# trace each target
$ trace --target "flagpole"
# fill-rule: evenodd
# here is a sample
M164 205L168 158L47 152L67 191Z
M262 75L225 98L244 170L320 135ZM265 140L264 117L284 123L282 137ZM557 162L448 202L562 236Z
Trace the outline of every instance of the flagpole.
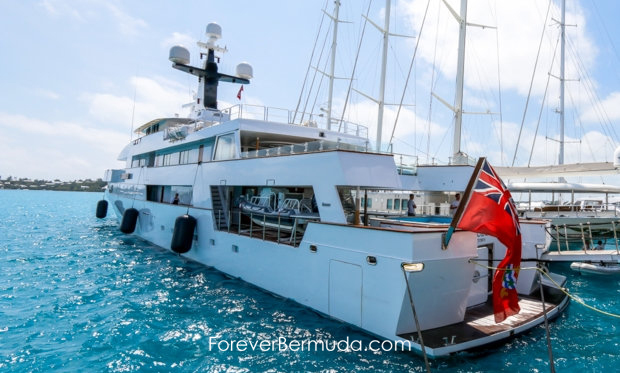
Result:
M465 191L462 199L458 206L454 216L452 220L444 241L444 246L447 247L453 233L456 228L458 223L462 216L466 206L470 199L474 185L478 177L483 164L487 158L483 157L480 157L477 163L471 176Z

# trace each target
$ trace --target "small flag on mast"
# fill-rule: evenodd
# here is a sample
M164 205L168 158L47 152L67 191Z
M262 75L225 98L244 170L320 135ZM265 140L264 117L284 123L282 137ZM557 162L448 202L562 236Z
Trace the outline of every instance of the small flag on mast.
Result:
M241 100L242 92L244 91L244 87L242 84L238 92L237 97L240 101Z

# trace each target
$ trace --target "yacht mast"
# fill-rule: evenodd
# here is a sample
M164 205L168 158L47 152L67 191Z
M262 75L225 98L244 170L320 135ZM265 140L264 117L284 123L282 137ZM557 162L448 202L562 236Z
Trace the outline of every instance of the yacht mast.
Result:
M337 32L339 20L339 13L340 1L336 0L334 2L334 14L332 18L334 26L333 33L332 47L331 52L331 61L329 79L328 99L327 116L327 129L331 131L332 111L332 106L333 90L335 67L336 54L337 40Z
M378 103L378 117L377 124L376 147L377 152L381 150L382 128L384 113L384 104L385 106L384 97L385 91L386 71L389 34L389 28L391 8L391 0L386 0L385 19L385 23L383 31L383 42L382 61L381 70L380 89Z
M460 159L461 147L462 109L463 105L464 76L465 58L465 47L467 23L466 19L467 15L467 0L462 0L461 2L459 22L459 35L458 58L457 70L456 91L454 108L455 118L454 116L455 123L454 132L453 147L454 159L456 160Z
M564 102L565 88L565 18L565 0L562 0L561 9L561 21L560 25L561 33L561 47L560 70L560 106L559 110L560 118L560 127L559 150L559 155L558 164L560 165L564 164L564 145L565 141L564 138L565 116ZM560 181L563 181L563 178L560 178Z

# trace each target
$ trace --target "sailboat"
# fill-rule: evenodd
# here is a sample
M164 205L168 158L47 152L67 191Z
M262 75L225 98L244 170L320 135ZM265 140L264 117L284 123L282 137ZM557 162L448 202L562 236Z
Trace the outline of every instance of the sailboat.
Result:
M497 239L458 229L446 246L444 238L448 227L434 226L417 229L395 220L393 226L378 226L360 221L359 197L364 190L414 190L413 184L428 190L442 190L446 184L465 186L473 172L469 165L420 169L413 175L403 172L391 153L370 150L366 127L350 123L343 127L317 121L322 117L308 113L306 117L317 118L313 125L299 124L271 116L269 108L264 107L261 121L247 116L242 104L220 110L217 100L218 83L249 84L254 75L250 64L239 64L235 74L220 74L215 54L227 50L218 46L222 27L213 23L207 26L206 41L197 43L205 59L202 66L190 66L189 50L177 45L169 52L173 68L198 77L199 92L187 118L156 118L137 128L139 137L125 146L118 159L127 163L124 169L106 171L107 190L97 207L97 217L106 217L109 204L124 234L132 234L189 259L210 266L280 296L287 297L322 314L354 326L374 336L404 345L427 356L437 357L478 348L513 337L559 315L569 301L558 289L566 278L553 274L543 277L535 271L523 271L517 284L521 313L495 324L489 298L491 271L474 262L491 264L506 251ZM523 229L523 251L532 258L546 245L545 222L533 221ZM339 2L334 2L336 23ZM169 202L178 193L178 204Z
M519 204L519 210L524 218L545 219L551 220L550 233L554 241L552 248L557 250L568 249L591 249L598 240L617 244L617 239L620 232L620 209L618 204L620 193L620 187L607 184L567 183L566 177L616 175L620 173L620 146L616 149L613 162L570 164L564 164L565 142L565 79L566 9L566 0L561 0L561 19L557 21L560 28L560 70L559 74L560 92L558 113L560 122L558 164L553 165L526 167L498 167L497 171L502 177L511 179L524 178L557 177L557 182L527 182L513 181L509 183L510 190L515 193L523 193L528 199ZM532 193L544 193L551 196L553 203L532 200ZM562 195L570 195L569 200L561 202Z

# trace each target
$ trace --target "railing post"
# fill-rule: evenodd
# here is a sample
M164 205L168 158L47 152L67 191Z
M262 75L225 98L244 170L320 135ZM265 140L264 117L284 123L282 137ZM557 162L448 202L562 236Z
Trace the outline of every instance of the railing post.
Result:
M583 246L583 250L587 255L587 251L585 237L583 228L583 224L581 223L579 223L580 228L581 232L581 237Z
M250 234L250 238L252 238L253 230L253 215L254 214L250 213L250 228L249 230Z
M591 228L591 223L589 222L585 223L588 225L589 234L590 244L591 245L593 246L594 244ZM592 247L591 248L592 250Z
M267 215L263 214L263 226L262 239L264 242L265 238L266 222L266 216Z
M617 254L620 254L619 248L618 245L618 240L617 235L616 226L614 221L612 221L612 226L614 233L614 238Z
M561 249L561 244L560 240L559 227L557 226L555 226L556 234L556 240L558 249L558 253L561 254L562 254Z
M278 215L278 221L277 238L277 242L280 243L280 231L281 217L279 213Z
M566 248L568 252L570 249L568 240L567 225L565 224L564 223L565 240Z

